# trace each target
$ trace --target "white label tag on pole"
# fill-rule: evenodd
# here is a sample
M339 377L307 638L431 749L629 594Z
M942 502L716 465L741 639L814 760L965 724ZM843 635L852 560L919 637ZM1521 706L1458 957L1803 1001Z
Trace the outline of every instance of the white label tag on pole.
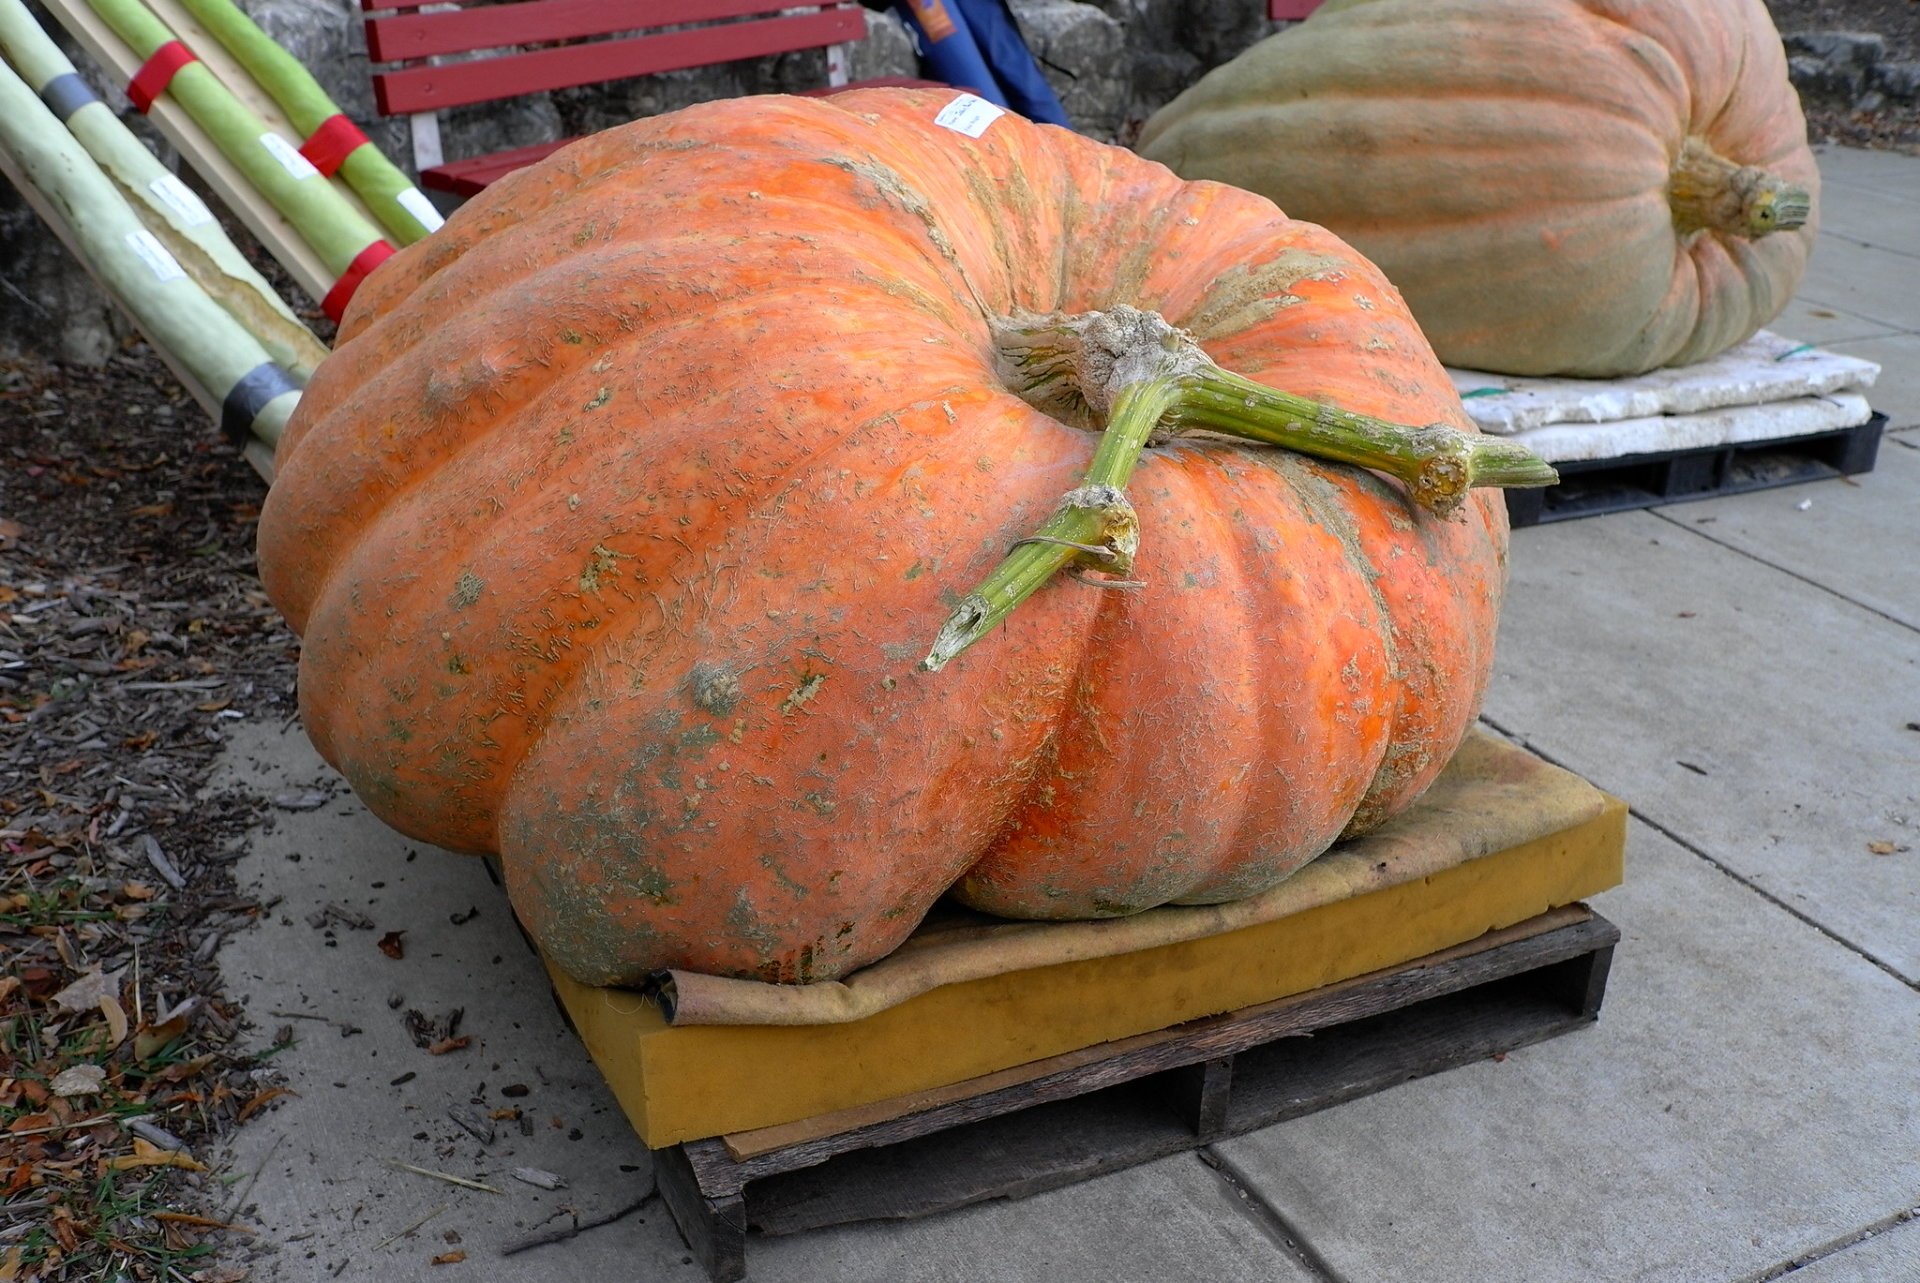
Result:
M979 138L994 121L1005 114L1005 110L975 95L963 93L945 106L934 118L934 123L972 138Z
M213 215L197 195L177 176L169 173L156 178L149 184L149 189L156 198L173 210L185 227L194 227L213 221Z
M305 156L290 142L276 133L269 131L260 136L259 142L280 164L292 178L300 180L319 176L319 172Z
M186 274L172 255L149 230L142 228L128 233L125 239L136 255L141 258L159 283L163 284L176 279L184 278Z
M444 220L430 200L418 188L408 187L395 194L397 202L429 232L437 230L444 224Z

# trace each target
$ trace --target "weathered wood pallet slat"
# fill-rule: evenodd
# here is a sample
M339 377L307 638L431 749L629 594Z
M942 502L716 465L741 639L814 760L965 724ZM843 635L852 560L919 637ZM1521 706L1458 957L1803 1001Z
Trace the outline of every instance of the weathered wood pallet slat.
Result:
M662 1194L695 1254L715 1281L744 1278L747 1234L779 1235L857 1221L924 1216L995 1198L1020 1198L1194 1148L1581 1028L1597 1019L1618 929L1582 905L1573 905L1405 965L1278 1001L1058 1057L933 1092L752 1132L692 1141L655 1152Z

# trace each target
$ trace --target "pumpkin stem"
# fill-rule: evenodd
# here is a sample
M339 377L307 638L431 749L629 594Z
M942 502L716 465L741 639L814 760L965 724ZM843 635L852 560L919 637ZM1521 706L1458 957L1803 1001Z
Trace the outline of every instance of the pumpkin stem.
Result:
M1122 492L1155 430L1206 429L1378 470L1403 481L1413 501L1442 517L1454 514L1473 486L1545 486L1558 480L1555 471L1523 446L1444 426L1406 427L1282 392L1218 367L1192 337L1153 313L1118 304L1108 311L1069 316L1024 316L995 323L996 361L1007 384L1042 411L1071 424L1105 428L1081 486L1068 493L1040 531L1020 541L977 589L961 600L942 628L921 667L936 671L981 638L1063 567L1104 571L1126 580L1139 542L1138 518Z
M1758 167L1741 166L1719 155L1704 139L1689 136L1675 162L1670 179L1669 198L1676 230L1684 234L1701 230L1714 230L1754 240L1775 231L1792 230L1804 226L1811 215L1811 195L1806 187L1786 181Z

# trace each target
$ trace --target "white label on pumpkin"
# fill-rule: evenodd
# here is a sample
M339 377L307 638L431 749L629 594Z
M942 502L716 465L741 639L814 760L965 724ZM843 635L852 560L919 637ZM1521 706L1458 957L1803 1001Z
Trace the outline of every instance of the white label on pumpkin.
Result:
M156 198L173 210L183 226L191 228L213 221L213 215L195 193L178 176L168 173L155 178L149 185L149 189Z
M407 187L396 194L396 201L424 228L429 232L437 230L444 224L444 220L436 208L426 196L416 188Z
M276 133L269 131L260 136L259 142L280 164L296 181L319 176L319 172L307 158L290 142Z
M973 94L962 94L944 107L934 118L934 123L973 138L979 138L994 121L1005 114L1005 110Z
M186 274L171 254L152 233L144 228L127 233L126 240L130 247L144 262L159 283L164 284L173 280L184 278Z

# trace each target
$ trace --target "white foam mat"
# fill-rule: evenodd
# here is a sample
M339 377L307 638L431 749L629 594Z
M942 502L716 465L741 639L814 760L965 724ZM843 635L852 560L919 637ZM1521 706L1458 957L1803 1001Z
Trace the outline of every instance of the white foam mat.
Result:
M1613 380L1517 377L1462 370L1449 370L1469 414L1484 432L1534 439L1531 433L1557 425L1611 425L1619 430L1609 435L1639 443L1633 451L1580 446L1581 453L1547 454L1548 459L1595 458L1645 450L1677 449L1856 426L1870 417L1863 394L1874 382L1881 368L1874 362L1830 352L1765 330L1707 362ZM1662 445L1651 436L1657 423L1669 423L1676 442ZM1778 430L1764 426L1777 414ZM1558 434L1541 440L1573 440ZM1818 420L1822 426L1798 426Z

